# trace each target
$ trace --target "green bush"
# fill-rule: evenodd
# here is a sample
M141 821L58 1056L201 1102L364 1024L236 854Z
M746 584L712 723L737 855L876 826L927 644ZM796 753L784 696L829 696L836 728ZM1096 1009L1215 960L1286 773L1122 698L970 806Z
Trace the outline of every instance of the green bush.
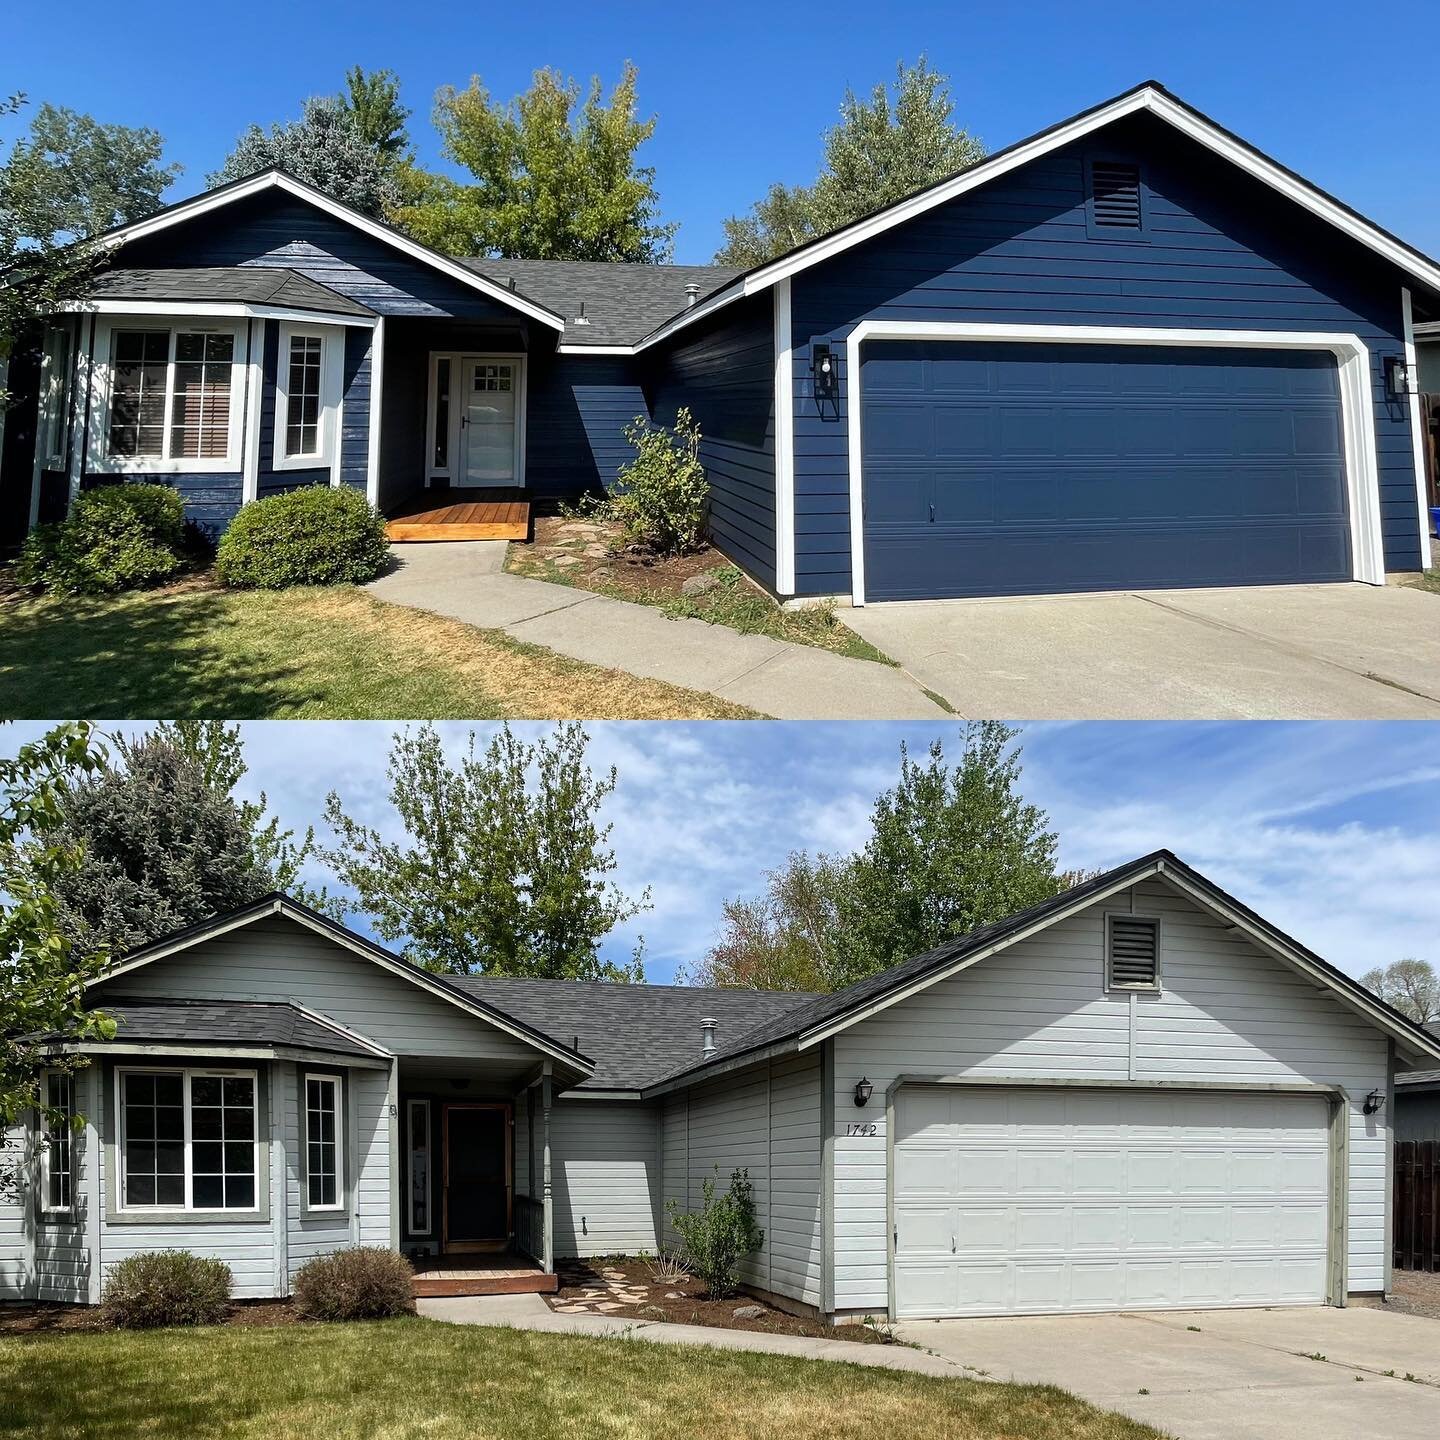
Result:
M99 594L137 588L170 579L186 565L187 536L182 497L171 487L156 483L136 482L108 485L81 493L66 520L38 528L25 543L15 573L20 584L62 594Z
M746 1169L733 1171L728 1191L717 1199L715 1181L720 1172L716 1166L716 1178L707 1178L702 1185L702 1208L697 1212L683 1213L674 1199L665 1206L672 1224L683 1240L686 1261L707 1286L709 1298L718 1299L734 1294L739 1285L739 1260L763 1247L765 1232L756 1225L752 1188Z
M220 541L216 556L216 574L227 585L239 588L279 589L300 585L327 585L365 582L378 576L388 564L389 554L383 519L361 494L349 488L312 485L250 503L231 521Z
M228 1265L217 1259L199 1256L187 1251L142 1252L124 1258L107 1272L100 1309L105 1322L118 1328L144 1329L168 1326L216 1324L226 1319L233 1279Z
M657 426L641 415L626 426L625 439L638 450L635 458L622 465L617 475L620 487L603 508L619 524L628 541L662 554L678 554L693 550L700 545L710 487L698 455L701 434L688 409L679 409L673 431Z
M294 1301L298 1311L309 1318L328 1321L344 1321L390 1317L414 1312L413 1270L403 1255L382 1247L353 1247L314 1257L297 1272L294 1284Z

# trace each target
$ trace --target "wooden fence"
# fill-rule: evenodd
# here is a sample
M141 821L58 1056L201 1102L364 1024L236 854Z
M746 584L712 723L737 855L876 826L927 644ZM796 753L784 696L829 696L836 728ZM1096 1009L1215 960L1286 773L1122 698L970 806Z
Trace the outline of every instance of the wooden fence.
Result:
M1440 1140L1398 1141L1394 1148L1394 1267L1407 1270L1440 1271Z

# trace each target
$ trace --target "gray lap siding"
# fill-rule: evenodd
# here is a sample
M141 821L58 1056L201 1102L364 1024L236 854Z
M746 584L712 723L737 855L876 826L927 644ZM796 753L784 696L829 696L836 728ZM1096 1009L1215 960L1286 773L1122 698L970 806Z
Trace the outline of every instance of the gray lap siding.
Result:
M797 594L849 593L851 582L845 338L866 319L1330 332L1357 334L1371 352L1385 565L1390 570L1416 569L1420 561L1418 510L1408 407L1387 400L1382 373L1386 357L1404 355L1400 273L1157 120L1137 116L1106 131L1102 143L1076 142L794 277L792 296ZM1085 160L1096 149L1140 163L1148 215L1144 236L1122 241L1092 237L1086 225ZM840 403L817 404L810 378L811 345L831 342L841 365Z

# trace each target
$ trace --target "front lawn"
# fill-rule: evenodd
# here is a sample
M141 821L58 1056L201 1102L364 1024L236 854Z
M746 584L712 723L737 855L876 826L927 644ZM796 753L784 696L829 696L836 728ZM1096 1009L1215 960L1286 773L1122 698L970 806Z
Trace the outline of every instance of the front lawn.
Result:
M0 718L408 718L580 718L597 719L740 718L751 712L712 696L590 665L484 630L409 608L385 604L352 587L261 592L223 590L202 579L164 589L99 599L32 598L26 595L0 596Z
M826 1362L626 1340L567 1337L412 1319L367 1324L41 1335L0 1341L0 1434L18 1440L225 1437L229 1440L377 1440L471 1440L476 1437L534 1440L697 1440L882 1440L927 1436L972 1440L1158 1440L1158 1431L1089 1405L1057 1388L935 1378Z

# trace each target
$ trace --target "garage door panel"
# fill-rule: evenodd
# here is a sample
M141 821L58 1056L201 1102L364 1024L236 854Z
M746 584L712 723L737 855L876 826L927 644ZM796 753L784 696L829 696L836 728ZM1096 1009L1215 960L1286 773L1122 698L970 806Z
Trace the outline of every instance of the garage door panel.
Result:
M897 1101L894 1193L897 1309L902 1316L1112 1309L1128 1305L1154 1307L1320 1302L1326 1297L1330 1128L1326 1103L1313 1097L1104 1090L935 1086L903 1089ZM948 1197L932 1188L947 1174L954 1177ZM956 1310L936 1309L945 1293L954 1294ZM934 1156L948 1149L954 1166L937 1167ZM918 1269L924 1274L923 1291L912 1288L909 1276ZM927 1188L917 1191L906 1177L924 1176Z
M864 523L867 594L874 600L1117 588L1345 580L1352 574L1338 374L1329 354L1090 346L868 341L862 366Z

